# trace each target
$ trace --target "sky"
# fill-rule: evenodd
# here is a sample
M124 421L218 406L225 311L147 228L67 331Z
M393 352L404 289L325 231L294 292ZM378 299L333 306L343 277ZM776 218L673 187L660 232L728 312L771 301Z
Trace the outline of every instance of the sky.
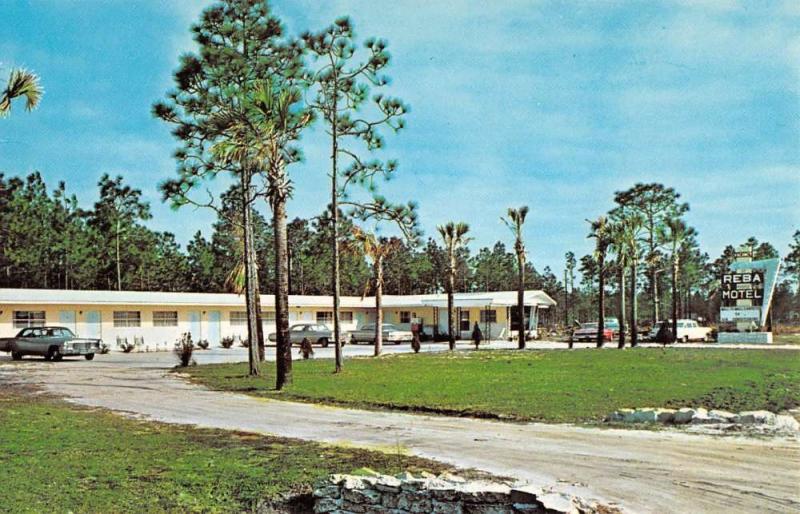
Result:
M350 0L276 0L271 4L291 35L323 28L339 16L350 15L360 40L373 35L386 39L392 56L390 93L411 105L405 131L386 135L387 146L378 157L400 161L396 179L379 189L392 201L417 200L425 236L435 236L438 223L467 221L474 237L473 251L502 239L510 249L512 236L499 219L509 207L530 206L524 233L530 257L537 269L563 270L564 253L571 250L579 256L591 252L587 221L612 208L614 193L638 182L660 182L676 189L691 207L686 220L698 230L701 248L715 258L726 245L742 243L750 236L773 243L783 255L800 221L800 2L652 1L551 2L530 0L396 0L389 2ZM9 118L0 120L0 172L18 176L39 170L52 188L62 179L87 208L97 199L97 181L103 173L120 174L150 202L154 217L148 224L152 229L172 231L183 244L199 229L209 236L213 213L185 208L175 211L162 202L157 184L175 175L174 142L166 125L151 116L151 105L170 90L179 55L195 48L188 29L208 2L185 0L4 0L0 9L0 84L14 66L38 72L46 92L38 110L27 114L18 102ZM289 169L297 189L289 207L289 217L318 215L327 204L328 146L318 129L303 137L304 162Z

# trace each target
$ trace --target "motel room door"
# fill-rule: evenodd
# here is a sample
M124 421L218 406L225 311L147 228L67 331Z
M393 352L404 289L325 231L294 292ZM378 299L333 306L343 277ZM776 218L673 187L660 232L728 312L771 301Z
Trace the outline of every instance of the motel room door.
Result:
M59 324L65 327L70 329L72 332L77 334L76 312L73 310L69 311L63 310L59 312Z
M211 345L217 345L220 343L221 335L221 315L220 311L208 311L207 334L207 339Z
M202 339L201 324L201 313L198 311L191 311L188 313L189 323L189 333L191 334L192 340L196 343Z
M81 336L88 338L102 339L101 314L99 311L85 311L85 333Z

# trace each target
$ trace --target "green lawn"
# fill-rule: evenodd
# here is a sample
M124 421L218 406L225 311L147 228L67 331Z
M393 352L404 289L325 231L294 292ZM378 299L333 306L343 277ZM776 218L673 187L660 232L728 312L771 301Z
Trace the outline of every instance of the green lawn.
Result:
M774 344L793 344L800 345L800 333L790 333L786 334L774 334L773 339Z
M131 420L106 412L83 409L55 400L31 396L4 387L0 396L0 512L253 512L262 500L272 500L286 492L309 492L314 481L332 472L349 472L364 466L390 473L408 469L440 472L444 467L434 462L415 458L354 449L338 448L292 440Z
M778 410L800 405L800 353L788 350L733 350L727 349L650 348L646 349L609 350L491 351L396 355L346 360L344 373L332 375L333 363L328 360L299 361L294 364L295 383L284 392L273 391L271 380L248 378L246 364L234 364L199 366L188 370L195 380L214 388L282 399L321 402L364 407L382 407L465 415L559 422L597 421L617 408L644 406L703 406L731 410L761 409Z

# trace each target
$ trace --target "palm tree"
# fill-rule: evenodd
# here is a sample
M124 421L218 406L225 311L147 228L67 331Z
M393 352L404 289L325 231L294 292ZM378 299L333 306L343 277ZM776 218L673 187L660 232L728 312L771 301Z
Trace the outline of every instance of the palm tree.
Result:
M608 229L609 237L609 249L616 256L615 261L615 266L618 277L618 287L619 291L618 306L618 313L620 330L618 336L618 348L621 349L625 347L625 341L627 324L626 301L626 288L627 270L631 265L634 253L631 249L630 242L635 240L635 235L630 233L631 226L627 219L620 219L611 222Z
M596 344L598 348L602 347L604 343L605 298L605 284L606 266L605 261L608 247L610 243L610 228L606 217L602 216L593 221L586 220L590 223L591 229L588 237L596 239L595 256L597 264L598 280L599 284L598 293L598 324L596 340Z
M39 82L38 76L33 73L23 69L12 69L7 85L0 95L0 118L10 114L12 99L24 97L26 102L26 110L30 111L37 107L43 94L43 90Z
M680 271L680 255L684 246L696 233L694 229L687 226L685 222L678 218L668 218L660 229L660 238L669 244L671 252L671 260L672 274L671 278L672 300L672 313L671 340L674 344L677 340L678 296L678 283Z
M375 334L374 356L379 356L382 351L382 327L383 323L382 298L384 281L383 274L383 263L385 258L402 247L402 241L395 237L389 238L379 237L372 233L367 232L355 226L352 230L354 241L344 246L344 251L354 251L353 244L357 245L358 249L372 261L374 275L371 281L375 292L376 325ZM368 287L366 287L364 292L366 296Z
M457 251L472 239L465 236L469 230L469 226L465 223L448 222L447 224L438 226L437 229L440 234L444 244L448 259L447 266L447 299L449 350L455 350L454 304L453 295L455 287L456 263Z
M250 91L243 93L236 106L241 112L220 112L212 122L225 129L226 137L212 147L213 155L224 162L240 165L242 170L242 183L245 209L243 223L244 227L252 226L249 220L251 212L249 200L253 195L252 171L261 172L266 175L267 188L264 194L267 198L273 214L273 222L275 253L276 364L276 388L281 389L292 381L291 367L291 347L288 331L288 237L286 221L286 204L292 192L292 184L287 175L286 165L299 159L297 152L289 146L292 141L297 139L301 130L311 122L311 113L296 108L302 97L299 89L275 84L267 80L258 84ZM254 288L258 283L255 265L255 254L252 238L245 237L246 282L254 300L252 310L256 309ZM253 358L257 354L251 347L251 367ZM341 370L341 363L337 358L337 371ZM257 332L257 327L253 326L253 333Z
M517 259L518 274L517 289L517 304L519 320L518 335L518 349L524 349L526 345L525 337L524 314L525 267L526 260L525 255L525 248L522 235L522 228L529 210L528 206L523 206L517 209L509 208L507 212L508 219L500 218L512 232L515 238L514 247Z

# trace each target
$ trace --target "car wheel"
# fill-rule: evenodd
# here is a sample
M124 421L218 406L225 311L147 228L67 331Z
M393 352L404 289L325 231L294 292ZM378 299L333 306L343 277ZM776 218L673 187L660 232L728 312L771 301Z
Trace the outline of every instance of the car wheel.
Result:
M49 350L48 354L49 358L48 360L51 360L57 362L61 361L63 359L63 355L61 353L59 348L57 347L53 347Z
M329 341L327 338L323 338L318 341L320 345L324 348L327 348L329 345Z
M688 336L684 336L683 341L684 343L688 343L689 341L689 336L687 335Z
M12 360L17 361L22 360L23 354L20 352L16 351L12 351L11 354Z
M93 354L87 354L84 356L87 361L90 361L94 359L95 355L95 354L91 353Z

